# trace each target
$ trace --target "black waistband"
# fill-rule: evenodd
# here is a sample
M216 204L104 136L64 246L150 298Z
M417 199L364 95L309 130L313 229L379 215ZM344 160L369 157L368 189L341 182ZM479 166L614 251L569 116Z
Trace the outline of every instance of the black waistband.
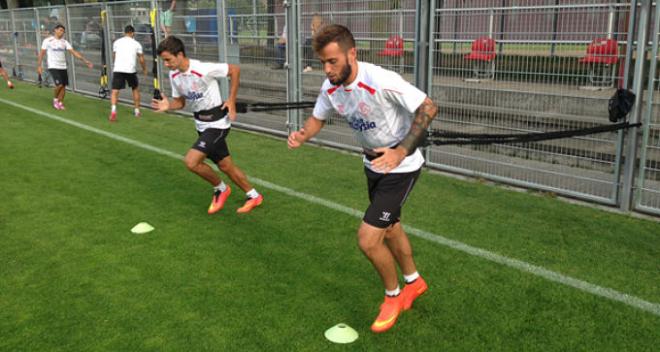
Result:
M367 160L371 161L383 155L382 153L378 153L373 150L374 149L363 148L363 153L367 159ZM418 149L416 148L410 152L405 156L409 156L413 154ZM399 146L398 142L396 145L390 147L390 149L394 149Z
M223 118L227 115L227 109L222 109L218 106L211 109L194 112L194 119L204 122L210 122L217 121Z

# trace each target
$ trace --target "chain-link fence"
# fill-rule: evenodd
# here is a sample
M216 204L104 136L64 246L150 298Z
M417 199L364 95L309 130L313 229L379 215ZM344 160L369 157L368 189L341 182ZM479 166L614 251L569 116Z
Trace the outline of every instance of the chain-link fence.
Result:
M320 26L330 23L346 24L356 37L358 60L374 63L396 72L419 87L428 81L427 93L440 106L440 113L432 128L448 132L491 133L543 132L608 125L607 101L617 88L638 88L644 107L630 116L644 123L641 129L630 132L614 132L542 142L472 146L436 146L425 149L428 167L484 178L611 205L660 214L660 117L657 106L660 101L660 74L655 68L659 53L658 9L649 1L537 0L430 0L369 0L363 1L297 0L171 1L150 0L103 3L0 11L0 57L5 68L25 80L36 81L36 54L55 23L67 25L66 39L96 66L92 70L68 58L73 90L94 95L98 94L101 57L105 56L110 78L112 71L112 42L122 36L124 27L130 23L136 30L135 37L143 46L148 68L146 75L138 70L143 104L149 104L152 88L152 29L157 43L169 34L183 38L189 58L233 63L241 66L240 100L249 102L314 101L326 76L311 48L311 37ZM241 114L238 126L284 135L301 124L312 110L276 112ZM346 121L338 115L330 119L315 141L341 148L359 150ZM164 93L171 94L167 72L160 64L157 71ZM643 31L650 31L648 55L644 44L637 41ZM121 100L130 101L130 91L123 90ZM641 147L627 145L638 136ZM226 94L227 81L220 81ZM427 60L418 66L420 56Z

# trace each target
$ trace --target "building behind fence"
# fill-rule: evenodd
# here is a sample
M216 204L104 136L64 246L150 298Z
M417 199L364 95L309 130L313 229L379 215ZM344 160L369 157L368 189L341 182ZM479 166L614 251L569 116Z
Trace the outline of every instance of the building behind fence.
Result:
M186 42L188 56L202 60L227 62L241 65L242 72L239 99L248 102L270 102L314 100L325 77L310 47L312 17L321 17L324 23L340 23L350 28L356 37L359 60L383 65L425 90L441 109L432 128L450 132L485 133L521 133L583 128L608 124L607 101L617 88L631 88L638 96L629 120L643 123L641 128L543 142L470 146L436 146L426 148L427 167L559 194L635 211L660 215L660 119L657 105L660 101L657 62L660 33L660 8L650 1L486 0L465 1L453 0L384 0L348 1L314 0L262 1L250 0L218 1L176 1L171 31ZM122 36L124 26L131 23L136 29L136 39L144 45L146 57L152 57L150 11L157 8L157 25L162 12L169 8L170 1L124 1L8 10L0 10L0 60L13 74L27 81L36 81L36 53L55 22L66 25L68 40L96 64L104 54L112 72L111 51L101 52L101 41L110 42ZM246 114L239 117L239 126L284 136L299 126L312 111L296 111ZM316 138L318 143L358 151L349 125L337 115ZM98 94L100 70L69 62L73 90L90 95ZM149 103L151 77L141 76L144 104ZM159 75L166 95L170 93L167 73L159 66ZM287 40L285 51L278 51L278 39L283 33ZM154 28L159 41L163 36L160 24ZM101 22L101 11L105 11L107 21Z

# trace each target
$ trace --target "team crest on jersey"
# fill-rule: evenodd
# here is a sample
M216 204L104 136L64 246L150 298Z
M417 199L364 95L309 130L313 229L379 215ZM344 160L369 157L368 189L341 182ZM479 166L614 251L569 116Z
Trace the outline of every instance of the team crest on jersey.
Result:
M370 121L360 118L349 121L350 126L355 130L362 132L375 128L376 128L376 123L372 121Z
M362 116L366 117L369 116L369 115L371 111L371 106L367 104L364 102L360 102L358 105L358 110Z

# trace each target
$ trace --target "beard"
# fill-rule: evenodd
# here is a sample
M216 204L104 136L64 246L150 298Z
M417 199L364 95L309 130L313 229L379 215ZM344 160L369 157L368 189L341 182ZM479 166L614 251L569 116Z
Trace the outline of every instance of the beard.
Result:
M349 77L352 71L352 66L347 61L347 63L341 71L339 75L335 80L328 78L331 84L336 85L334 86L342 85Z

